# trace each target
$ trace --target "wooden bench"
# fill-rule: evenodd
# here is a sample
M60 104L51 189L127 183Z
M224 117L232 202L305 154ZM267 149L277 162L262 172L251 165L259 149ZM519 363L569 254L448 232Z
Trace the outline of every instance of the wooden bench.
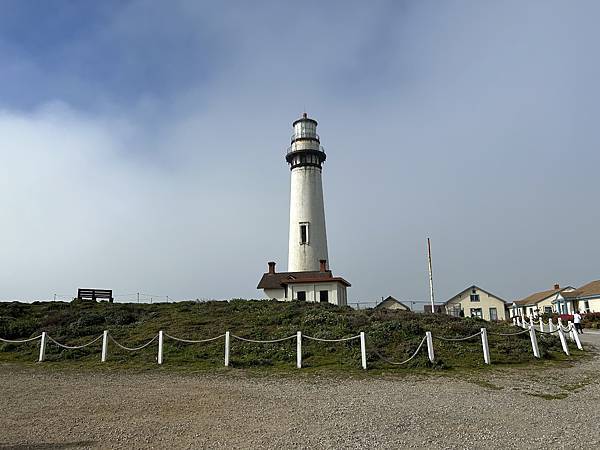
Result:
M98 289L78 289L78 293L77 300L83 300L96 301L99 299L103 299L107 300L112 303L114 299L113 298L112 290Z

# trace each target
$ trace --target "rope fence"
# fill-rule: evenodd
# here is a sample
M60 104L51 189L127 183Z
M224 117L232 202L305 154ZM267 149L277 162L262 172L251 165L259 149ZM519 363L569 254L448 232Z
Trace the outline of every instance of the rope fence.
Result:
M23 340L12 340L0 338L0 342L10 343L17 344L25 343L29 342L34 341L41 338L43 336L41 335L35 337Z
M194 340L175 337L161 330L148 341L138 347L129 347L118 342L106 329L102 334L89 342L78 346L67 345L59 342L45 332L40 335L31 338L19 340L0 338L0 342L15 344L22 344L34 341L40 340L39 356L38 361L43 362L45 358L45 352L48 341L64 350L74 350L86 348L102 340L102 352L101 361L106 362L108 354L108 345L109 341L122 350L133 352L143 350L158 340L158 350L157 361L159 365L163 363L164 337L174 341L190 344L201 344L219 340L223 338L225 342L224 355L225 366L229 366L231 338L244 342L260 344L273 344L295 339L297 348L297 368L302 368L302 346L303 338L312 341L330 343L346 342L359 339L361 350L361 365L363 369L367 370L367 357L366 332L361 332L357 335L334 339L304 335L299 330L295 335L274 339L261 340L242 337L229 332L210 338ZM485 328L474 334L462 337L453 337L437 336L427 331L410 357L400 362L391 360L383 355L376 349L370 348L370 352L386 364L397 366L406 364L416 358L426 342L429 362L434 363L435 357L433 339L448 342L458 342L465 341L481 336L484 364L491 364L488 340L488 335L504 337L512 337L529 333L534 357L541 358L537 342L536 333L547 334L558 334L564 353L569 356L569 351L566 336L570 337L577 345L578 349L583 350L576 330L572 322L565 326L559 322L555 330L550 325L550 331L544 331L542 326L538 331L532 321L523 330L509 333L490 332ZM513 320L513 325L523 327L523 323Z
M426 341L427 340L427 336L426 336L422 338L422 339L414 353L407 359L401 362L394 362L388 359L382 355L376 350L370 350L383 361L389 364L394 365L403 365L409 362L417 356L423 345Z

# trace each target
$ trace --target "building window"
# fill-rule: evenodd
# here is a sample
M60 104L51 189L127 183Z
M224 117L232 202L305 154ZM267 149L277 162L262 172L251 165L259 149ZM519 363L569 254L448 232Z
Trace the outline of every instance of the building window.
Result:
M320 302L323 303L327 303L328 301L328 292L327 290L323 290L319 292L320 296Z
M306 301L306 292L304 291L298 291L297 293L297 297L298 301Z
M492 307L489 308L489 312L490 320L492 321L496 321L498 320L497 309L498 308Z
M471 317L483 319L482 313L482 309L480 308L471 308L470 311Z
M550 306L545 306L544 309L544 314L552 314L552 307Z
M475 289L473 289L471 294L470 295L470 301L473 302L479 302L480 300L479 295Z
M589 301L587 300L584 301L584 306L585 312L590 312Z
M309 242L309 226L308 222L302 222L304 223L300 223L300 244L308 244Z

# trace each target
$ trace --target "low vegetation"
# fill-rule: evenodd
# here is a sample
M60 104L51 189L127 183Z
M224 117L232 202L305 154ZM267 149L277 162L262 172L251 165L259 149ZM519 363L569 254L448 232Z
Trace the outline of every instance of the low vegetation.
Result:
M36 336L45 331L60 343L73 346L87 343L108 330L117 341L129 347L140 346L162 330L173 336L188 339L200 339L214 337L228 330L235 335L259 340L274 339L293 335L300 330L306 335L323 338L340 338L355 335L362 331L367 332L367 353L370 368L402 371L406 368L454 369L484 367L480 337L468 341L448 342L434 339L436 363L428 362L425 344L418 356L405 366L389 366L378 355L393 361L403 361L414 352L428 330L435 336L464 337L477 333L484 326L491 333L510 333L520 330L507 323L490 323L477 319L451 317L446 315L383 310L355 310L331 305L290 302L231 300L232 301L184 302L165 304L117 304L84 302L0 303L0 337L7 339L23 339ZM230 360L233 367L264 367L290 370L295 365L296 351L295 339L273 344L255 344L232 339ZM303 344L303 365L308 369L336 369L351 370L360 368L360 342L356 340L339 343L314 342L304 339ZM223 339L204 344L184 344L165 338L164 367L184 367L194 369L212 369L223 366ZM506 337L489 334L492 364L512 364L535 363L528 333ZM77 366L99 365L101 340L89 347L79 350L64 350L49 342L45 359L51 364L61 362ZM136 352L126 352L110 342L108 367L156 367L156 344ZM36 360L39 346L37 342L26 344L0 343L0 362L31 362ZM560 343L554 336L538 335L540 351L543 359L563 359Z

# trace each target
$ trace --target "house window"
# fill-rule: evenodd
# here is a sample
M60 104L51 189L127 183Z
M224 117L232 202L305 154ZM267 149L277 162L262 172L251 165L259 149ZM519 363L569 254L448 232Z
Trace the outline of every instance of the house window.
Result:
M309 226L308 222L303 222L305 223L300 223L300 244L308 244L309 242Z
M498 320L497 309L498 308L492 307L489 308L489 312L490 320L492 321L496 321Z
M328 301L328 292L327 290L323 290L319 292L320 296L320 302L323 303L327 303Z
M482 313L482 308L471 308L470 311L471 317L478 318L483 318Z
M552 314L552 307L550 306L545 306L544 309L544 314Z
M480 301L479 294L478 295L475 289L473 289L471 294L470 295L470 301L473 302L478 302Z
M589 303L589 301L585 300L584 303L585 312L590 312Z
M304 291L298 291L297 293L297 297L298 301L306 301L306 292Z

